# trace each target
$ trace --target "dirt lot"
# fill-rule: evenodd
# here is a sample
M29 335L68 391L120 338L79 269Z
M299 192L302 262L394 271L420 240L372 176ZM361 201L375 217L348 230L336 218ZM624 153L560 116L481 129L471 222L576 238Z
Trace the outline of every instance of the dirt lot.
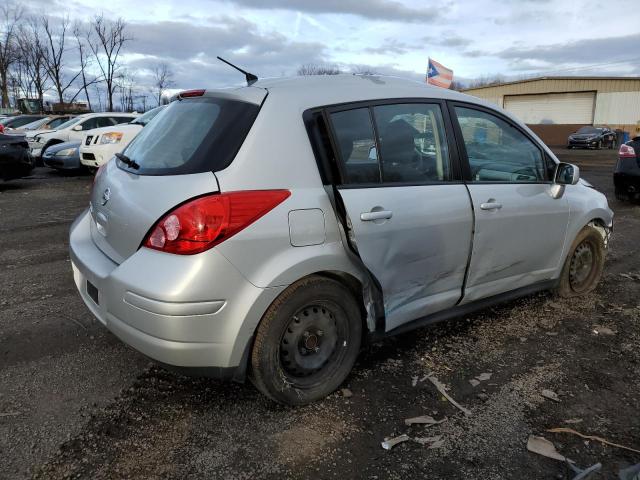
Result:
M580 164L583 176L607 194L617 217L604 278L594 295L568 301L542 294L376 344L364 351L346 384L353 396L337 393L317 404L295 409L273 405L248 385L227 384L205 379L191 379L167 372L122 344L93 319L75 292L67 251L67 231L72 220L87 204L91 178L64 176L39 168L31 178L0 185L0 478L416 478L541 479L574 477L565 464L527 452L526 445L529 434L543 435L582 468L601 462L602 471L590 478L616 478L620 468L640 462L640 454L570 435L544 432L551 427L568 427L640 450L640 281L620 274L640 273L640 207L615 201L610 178L616 152L562 150L560 159ZM379 444L385 437L406 433L413 437L442 436L443 446L433 449L412 440L386 452ZM447 386L452 397L473 412L465 417L422 378L431 371ZM404 418L426 415L448 419L435 427L405 426ZM474 388L468 381L483 372L492 376ZM540 396L543 388L558 393L559 403ZM595 333L599 326L610 329Z

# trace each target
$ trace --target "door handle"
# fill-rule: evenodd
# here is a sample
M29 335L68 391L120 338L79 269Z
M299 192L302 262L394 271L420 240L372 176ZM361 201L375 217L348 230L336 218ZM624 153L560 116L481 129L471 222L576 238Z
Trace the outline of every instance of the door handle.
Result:
M490 199L488 202L480 204L480 209L485 210L491 211L492 210L497 210L502 208L502 204L495 201L496 200Z
M391 219L393 214L392 211L388 211L380 210L382 211L361 212L360 217L361 221L374 221L376 220Z

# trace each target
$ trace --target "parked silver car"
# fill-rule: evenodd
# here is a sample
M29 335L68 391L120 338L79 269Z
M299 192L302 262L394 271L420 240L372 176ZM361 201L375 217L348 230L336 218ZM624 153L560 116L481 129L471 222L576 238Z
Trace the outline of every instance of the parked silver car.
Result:
M127 343L157 361L197 373L242 380L247 372L256 387L270 398L288 404L303 404L322 398L337 388L349 374L363 341L384 337L543 289L557 289L565 296L587 293L595 287L601 274L613 215L604 196L579 178L578 167L563 163L522 123L503 111L468 95L395 78L341 75L258 81L251 86L233 89L183 92L115 158L102 167L96 177L89 207L70 228L70 248L75 281L83 300L100 322Z

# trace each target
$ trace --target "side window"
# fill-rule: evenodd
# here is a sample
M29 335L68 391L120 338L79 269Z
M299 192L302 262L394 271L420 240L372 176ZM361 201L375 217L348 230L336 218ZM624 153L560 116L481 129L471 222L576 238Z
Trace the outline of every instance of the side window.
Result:
M93 117L81 123L82 129L84 131L90 130L96 128L97 128L97 122L98 118L94 117Z
M449 180L449 156L443 120L439 105L431 104L412 103L377 106L373 108L379 140L382 176L383 182L387 183L420 182L434 182Z
M115 125L115 123L112 117L98 117L97 120L97 128L107 127Z
M479 110L456 106L455 111L461 129L470 166L472 180L478 182L516 182L520 183L545 181L547 177L547 169L540 148L513 126L496 116Z
M368 108L360 108L331 114L331 120L335 131L337 147L340 151L345 175L344 183L380 183L380 170L374 137L373 126Z
M110 117L111 122L112 125L116 125L126 123L133 121L135 117Z

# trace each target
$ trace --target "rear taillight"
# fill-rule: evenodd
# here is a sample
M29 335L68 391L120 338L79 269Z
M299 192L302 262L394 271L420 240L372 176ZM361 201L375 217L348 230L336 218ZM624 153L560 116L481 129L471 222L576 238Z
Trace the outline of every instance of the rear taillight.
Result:
M635 157L636 155L634 148L628 145L624 144L622 144L619 149L619 153L618 153L620 158L628 158Z
M254 222L288 198L291 193L287 190L266 190L262 191L243 191L209 195L197 198L179 206L159 220L150 231L143 243L145 247L169 253L187 255L199 253L211 248L229 238Z

